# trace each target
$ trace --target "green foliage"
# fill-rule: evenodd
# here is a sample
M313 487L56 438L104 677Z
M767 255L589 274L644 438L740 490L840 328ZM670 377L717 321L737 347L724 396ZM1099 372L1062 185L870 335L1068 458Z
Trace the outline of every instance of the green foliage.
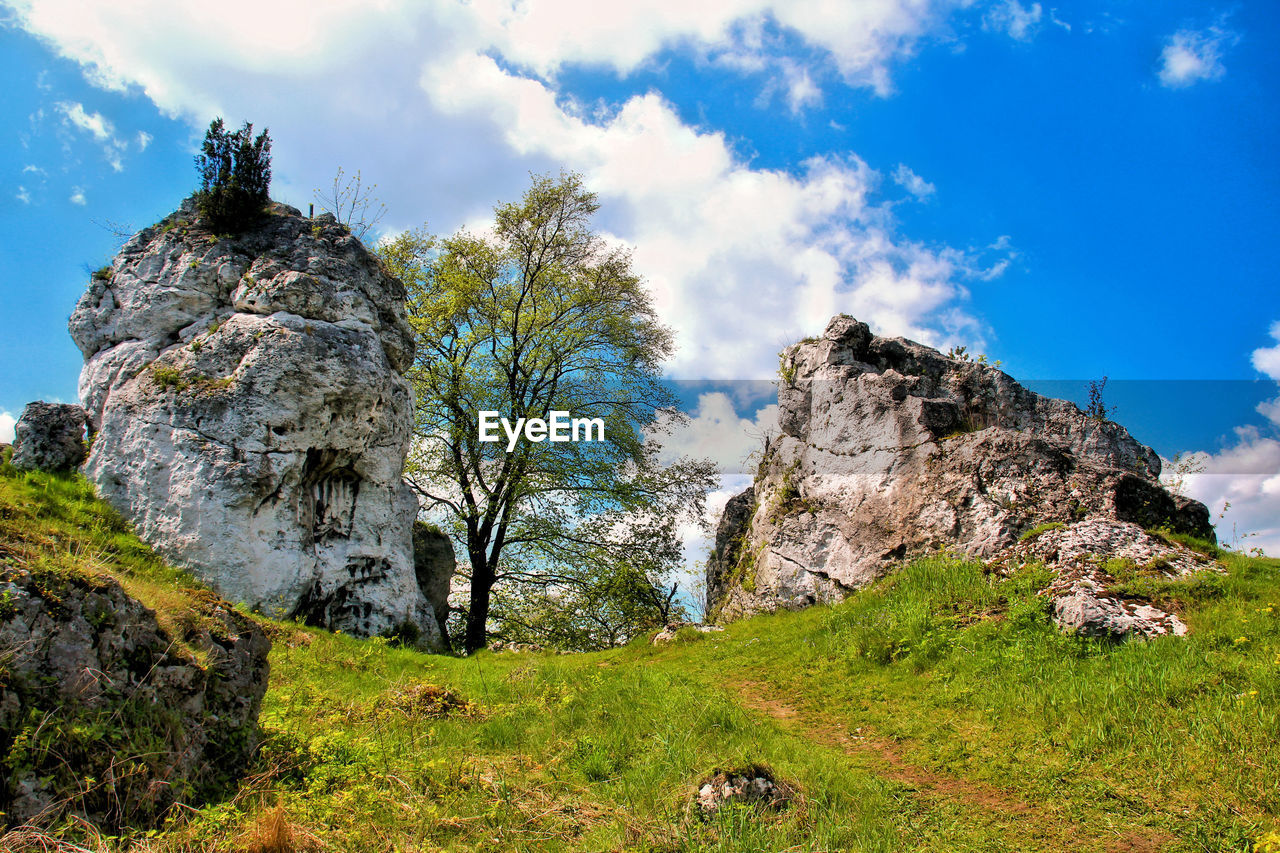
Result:
M789 384L793 382L795 375L795 367L791 350L784 350L779 355L779 375L785 384Z
M238 233L253 223L268 202L271 176L270 138L266 130L254 138L252 123L246 123L239 131L227 131L220 116L211 123L196 162L201 184L197 196L197 206L212 231L226 233Z
M1033 539L1045 532L1064 528L1065 524L1061 522L1048 522L1037 525L1023 533L1019 538L1018 542L1025 542Z
M464 658L424 655L381 639L363 640L284 622L272 624L271 680L260 721L265 741L235 797L182 814L148 839L140 832L102 840L103 850L246 851L245 838L279 809L301 848L356 853L371 850L804 850L1105 851L1120 837L1168 851L1267 849L1280 822L1273 768L1280 760L1280 561L1225 554L1226 573L1204 573L1173 584L1190 636L1119 644L1083 639L1054 628L1039 590L1050 578L1040 565L1002 579L975 562L942 556L916 561L836 605L757 617L658 648L641 641L604 652L575 655L479 652ZM187 595L189 581L151 556L82 479L20 474L0 468L0 560L29 559L38 537L63 567L105 563L123 578L157 580L149 605L172 614L159 591ZM704 821L689 808L695 788L714 768L764 764L798 788L801 803L774 815L733 808ZM29 724L17 762L58 754L80 761L109 760L122 770L149 747L112 740L118 721L81 717L48 733ZM73 840L93 835L75 822L51 829ZM148 721L156 732L166 724L162 708ZM125 536L134 552L105 550Z
M176 366L164 365L154 365L151 372L154 382L162 388L171 388L177 391L185 390L190 384L182 369Z
M111 281L113 274L112 268L108 265L94 270L91 277L93 281L98 281L107 282Z
M410 375L417 395L416 451L407 464L407 475L429 510L441 514L464 556L471 589L465 621L465 648L483 647L493 613L553 635L567 635L550 625L610 594L632 591L648 600L681 561L678 524L697 517L715 476L711 463L687 461L661 465L654 437L680 420L670 388L662 380L661 363L672 351L671 331L661 325L627 251L609 245L589 227L599 205L576 174L535 178L521 202L498 206L492 237L462 232L440 241L423 232L407 232L378 248L384 264L407 285L410 321L417 336L417 358ZM548 418L554 410L603 421L605 441L563 443L519 441L509 454L506 441L480 442L477 421L479 411L494 411L507 418ZM611 599L603 611L634 610L633 603ZM536 620L518 613L528 603L541 610ZM641 619L623 631L623 637L647 622ZM632 581L646 577L650 592Z
M595 651L623 645L635 636L686 617L683 607L675 600L679 588L674 584L665 589L656 585L643 566L643 555L636 555L631 562L602 561L574 573L572 581L551 585L544 583L507 583L502 597L492 611L493 634L504 641L572 651ZM654 576L659 575L664 567L658 566L651 570Z

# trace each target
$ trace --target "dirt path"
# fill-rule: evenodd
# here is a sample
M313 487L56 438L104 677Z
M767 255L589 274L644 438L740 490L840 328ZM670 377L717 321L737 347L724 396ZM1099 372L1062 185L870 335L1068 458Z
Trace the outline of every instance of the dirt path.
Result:
M1166 848L1173 839L1155 830L1139 828L1124 833L1100 831L1067 821L1048 810L1025 802L1010 793L982 782L940 773L906 761L898 744L866 734L850 733L845 726L814 713L799 710L775 687L751 681L739 681L731 684L742 704L773 719L785 729L802 734L808 739L867 761L877 775L909 787L927 796L958 802L969 809L986 813L994 823L1003 824L1007 835L1022 841L1038 840L1041 849L1054 849L1066 851L1099 850L1109 853L1156 853Z

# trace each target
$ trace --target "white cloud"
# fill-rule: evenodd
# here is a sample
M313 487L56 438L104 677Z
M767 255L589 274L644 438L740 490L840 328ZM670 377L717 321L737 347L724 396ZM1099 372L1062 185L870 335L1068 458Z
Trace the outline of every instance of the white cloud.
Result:
M24 204L30 204L31 198L29 191L25 186L20 185L17 192L14 197L20 202Z
M152 141L154 137L150 134L144 131L138 131L136 138L136 142L137 146L140 151L145 151Z
M1188 475L1184 492L1209 506L1217 530L1219 541L1238 550L1260 548L1269 555L1280 555L1280 441L1263 435L1255 427L1241 427L1236 430L1237 444L1216 454L1197 454L1197 461L1203 466L1204 472Z
M689 420L663 439L662 461L668 465L680 456L712 459L724 473L742 473L749 467L752 454L759 455L765 435L777 435L778 404L774 403L760 407L749 417L739 416L729 395L724 392L716 391L699 395L697 408L689 414Z
M899 163L891 176L894 182L905 189L919 200L923 200L933 195L936 191L935 185L926 181L904 164Z
M661 314L676 330L681 349L671 369L680 377L772 377L778 349L799 337L819 331L834 312L849 311L882 331L932 342L973 322L957 305L965 298L964 281L998 273L998 258L979 266L969 253L905 240L896 231L890 207L874 200L881 177L856 156L814 158L790 171L755 168L737 156L723 134L686 125L658 92L636 96L603 117L560 96L552 84L511 70L523 67L549 76L569 62L592 62L624 71L638 67L665 45L687 46L696 52L761 52L778 68L777 48L760 33L780 27L854 83L888 91L888 69L965 0L877 0L839 5L817 0L729 0L725 3L583 4L568 0L519 5L489 0L471 3L343 0L325 4L231 2L207 9L148 0L89 7L69 0L12 0L22 23L107 86L137 86L163 110L201 124L220 113L234 126L246 118L269 123L274 141L275 197L306 206L314 187L327 185L337 167L361 168L391 210L385 226L395 230L428 221L441 232L486 218L495 200L518 198L530 172L579 169L603 202L600 225L613 237L634 247L635 267L648 279ZM801 110L819 98L814 66L795 63L793 79L785 79L787 107ZM253 29L236 24L248 16L257 22Z
M62 113L66 122L83 131L90 133L96 141L102 144L104 155L115 172L124 171L121 155L126 145L116 137L114 125L99 112L89 113L82 104L63 101L55 105L58 111Z
M14 440L14 427L17 419L9 412L0 410L0 443L11 444Z
M608 121L596 124L563 107L544 83L506 73L491 57L469 54L426 69L421 83L433 102L452 114L488 120L517 154L560 161L586 173L590 185L621 220L613 234L634 246L635 266L648 278L660 313L676 330L681 349L672 368L676 376L694 378L760 378L776 372L776 351L795 338L821 330L832 315L844 309L886 332L930 341L938 336L930 327L937 309L966 296L960 281L980 273L966 252L932 248L896 238L888 209L869 200L879 176L857 157L809 159L798 174L750 168L736 159L722 134L695 130L680 121L672 107L655 93L632 98Z
M1217 24L1201 31L1183 29L1169 37L1162 51L1158 77L1162 85L1169 88L1184 88L1202 80L1218 80L1226 73L1222 60L1224 51L1238 41L1239 36Z
M1276 321L1270 327L1269 334L1277 342L1275 346L1257 349L1252 353L1251 362L1256 369L1280 383L1280 321Z
M1253 426L1237 427L1235 444L1215 454L1201 452L1194 455L1194 465L1202 470L1186 477L1185 493L1209 505L1215 521L1220 541L1241 549L1261 548L1272 556L1280 555L1280 442ZM1270 326L1270 335L1278 345L1255 349L1251 359L1255 368L1280 383L1280 320ZM1258 410L1276 427L1280 427L1280 397L1258 406Z
M72 203L82 207L87 204L87 200L83 190L81 187L74 187L71 195L68 200Z
M1012 38L1022 41L1030 40L1038 29L1044 13L1039 3L1033 3L1026 8L1017 0L1004 0L988 10L983 19L983 25L985 29L1007 33Z
M95 139L100 142L106 142L114 139L114 125L99 112L88 113L81 103L65 102L58 102L55 106L69 122L79 128L92 134Z

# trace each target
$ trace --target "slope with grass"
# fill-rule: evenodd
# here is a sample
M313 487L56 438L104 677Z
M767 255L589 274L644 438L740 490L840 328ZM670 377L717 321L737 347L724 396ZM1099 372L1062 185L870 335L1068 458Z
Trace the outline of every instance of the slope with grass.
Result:
M673 644L655 647L644 638L610 652L576 655L482 652L467 658L436 656L287 623L272 623L271 683L259 718L264 738L252 774L232 797L198 810L177 810L161 832L111 840L74 825L63 829L88 849L160 851L304 851L550 850L719 851L1272 850L1280 837L1280 561L1219 553L1226 572L1177 581L1126 579L1175 608L1192 629L1188 637L1118 644L1076 638L1053 628L1040 595L1047 574L1035 567L1002 579L979 564L940 557L920 560L839 605L748 619L713 634L682 632ZM703 819L691 806L698 783L720 769L765 765L799 792L791 807L776 813L729 807Z

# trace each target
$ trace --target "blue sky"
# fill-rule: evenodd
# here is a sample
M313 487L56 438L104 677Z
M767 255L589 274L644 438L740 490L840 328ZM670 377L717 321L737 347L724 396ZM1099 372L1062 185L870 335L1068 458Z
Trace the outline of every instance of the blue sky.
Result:
M0 144L0 305L0 435L29 399L74 399L81 358L64 326L90 270L107 263L118 241L104 225L142 227L171 211L194 186L193 151L213 115L272 128L276 198L304 208L341 166L376 184L390 230L426 223L437 233L484 221L495 202L519 197L531 172L578 169L601 197L601 229L629 245L681 347L670 373L688 380L762 379L776 371L778 349L845 310L883 332L988 354L1019 380L1075 381L1046 387L1083 397L1084 380L1109 376L1119 419L1165 455L1199 450L1206 470L1189 487L1272 550L1280 546L1280 452L1276 379L1280 379L1280 167L1280 61L1274 48L1280 9L1268 2L1078 2L1060 7L1017 0L738 0L584 5L565 0L253 2L192 5L144 0L89 6L69 0L0 0L0 63L7 83ZM694 406L689 448L715 448L729 466L768 422L767 400L709 386Z

